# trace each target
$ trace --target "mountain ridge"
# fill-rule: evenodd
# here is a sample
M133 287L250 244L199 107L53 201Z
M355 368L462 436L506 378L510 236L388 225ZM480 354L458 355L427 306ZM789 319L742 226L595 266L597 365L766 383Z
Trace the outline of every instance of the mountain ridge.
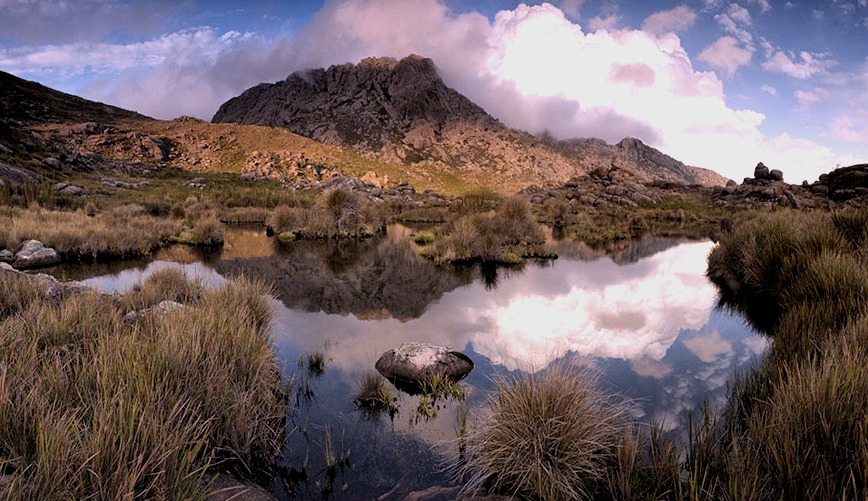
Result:
M641 180L677 182L688 184L723 185L728 179L710 170L686 165L633 138L626 138L614 146L597 139L572 139L558 142L548 136L539 137L506 127L480 107L444 83L431 59L411 54L400 60L389 58L365 58L355 65L350 63L294 72L282 81L254 86L221 106L211 121L266 125L285 128L293 132L322 142L344 146L390 161L400 161L407 165L425 163L442 168L472 173L488 170L509 178L537 178L537 182L561 182L599 167L624 166L636 170Z

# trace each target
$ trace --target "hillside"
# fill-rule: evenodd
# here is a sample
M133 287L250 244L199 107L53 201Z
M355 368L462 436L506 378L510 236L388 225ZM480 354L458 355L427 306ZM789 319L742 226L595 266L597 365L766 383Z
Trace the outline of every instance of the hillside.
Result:
M689 184L724 185L726 179L709 170L687 166L630 137L613 146L597 139L556 141L509 129L464 96L444 84L432 60L413 55L399 61L389 58L366 58L356 65L349 64L296 72L281 82L257 85L223 104L212 121L276 126L325 143L350 147L357 152L389 162L398 162L458 176L512 183L560 183L598 167L615 165L633 168L647 181L659 180Z

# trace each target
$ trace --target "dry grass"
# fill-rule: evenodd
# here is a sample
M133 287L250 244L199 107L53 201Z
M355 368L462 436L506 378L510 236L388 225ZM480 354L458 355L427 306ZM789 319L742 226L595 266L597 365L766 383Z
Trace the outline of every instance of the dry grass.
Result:
M121 257L146 254L164 244L181 230L178 222L148 215L142 206L127 205L89 217L83 211L65 212L61 211L10 209L0 216L0 246L15 250L22 241L36 239L55 249L62 255L69 257L91 258L96 257L104 258Z
M52 298L43 297L37 281L9 273L0 274L0 288L17 298L5 300L8 305L0 322L0 462L4 474L0 489L5 499L35 499L204 498L203 485L212 469L218 468L249 476L271 463L283 444L286 394L267 331L270 312L264 287L241 279L218 290L204 291L197 303L181 311L124 320L125 301L103 297L93 292L71 293ZM158 288L157 282L177 285L177 278L166 275L145 286Z
M276 207L266 221L282 239L291 241L297 238L366 238L385 231L385 218L379 211L357 194L345 189L337 188L325 192L313 207L306 208L283 205Z
M494 214L487 213L479 214L469 213L457 216L441 227L435 240L424 248L423 254L439 262L476 261L517 264L525 257L551 257L545 245L545 236L541 228L532 215L529 203L522 197L514 197L505 201L498 212Z
M750 323L774 338L770 352L763 364L735 380L726 412L718 419L712 419L692 441L695 461L688 462L692 477L705 477L704 492L709 498L860 499L868 494L868 408L864 395L868 394L868 267L868 216L865 212L851 211L828 214L785 211L763 217L733 230L710 255L708 275L719 286L723 303L745 314Z
M624 403L596 390L593 376L568 363L558 363L543 372L496 380L497 393L489 399L488 413L477 426L471 429L466 439L466 463L460 467L468 479L464 492L486 491L544 500L590 499L607 477L607 469L617 455L622 436L620 424L626 409Z

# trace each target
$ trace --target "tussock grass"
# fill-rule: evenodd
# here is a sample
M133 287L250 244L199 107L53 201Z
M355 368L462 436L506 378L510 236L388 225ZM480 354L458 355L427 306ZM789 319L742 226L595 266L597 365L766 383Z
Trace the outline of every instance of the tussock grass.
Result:
M0 288L15 296L0 323L0 458L3 474L0 490L3 499L94 499L143 498L202 499L210 470L217 468L248 476L270 464L283 447L286 393L267 331L271 308L262 285L242 279L217 290L203 291L198 301L185 310L125 320L125 300L102 296L95 292L68 292L56 298L45 298L37 281L13 273L0 273ZM159 288L179 281L165 274L144 287Z
M488 400L488 413L476 427L470 429L466 438L466 459L460 470L468 477L464 492L488 491L534 499L590 499L606 478L608 466L617 456L622 436L619 424L626 411L624 404L597 390L591 375L568 363L558 363L539 373L518 375L514 379L496 379L496 393Z
M360 379L354 401L358 409L362 410L368 416L375 417L384 413L388 413L393 416L397 413L396 396L392 388L380 374L374 371L367 371Z
M709 423L692 441L691 451L703 451L688 465L692 476L705 478L705 492L709 497L744 498L768 498L851 499L864 498L868 492L868 372L868 258L865 252L868 214L856 210L829 214L782 211L742 225L726 235L709 257L708 276L720 287L722 304L743 312L751 323L774 339L768 356L760 366L735 380L725 413L716 419L704 418Z
M496 214L469 214L459 215L441 227L433 242L424 249L423 254L439 262L478 261L518 264L525 257L550 257L550 252L546 249L544 232L532 215L529 203L522 197L514 197L504 202Z
M276 207L266 221L283 240L289 241L299 238L366 238L385 231L385 218L375 207L354 192L341 188L326 191L313 207L306 208L283 205Z

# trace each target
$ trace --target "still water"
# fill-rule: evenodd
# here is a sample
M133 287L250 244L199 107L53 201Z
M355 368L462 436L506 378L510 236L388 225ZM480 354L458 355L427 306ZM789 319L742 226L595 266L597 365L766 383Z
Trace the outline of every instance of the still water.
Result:
M238 275L264 279L275 285L273 339L288 377L296 378L288 428L289 442L280 463L282 469L268 487L278 498L320 498L324 493L336 499L402 499L411 492L454 485L444 467L457 452L457 435L464 423L471 427L493 387L492 379L518 371L542 371L557 358L568 357L598 372L603 388L634 399L634 416L680 434L688 415L705 401L720 406L732 373L765 353L767 340L749 330L741 318L715 309L716 289L703 275L712 242L649 237L628 243L606 254L575 243L555 242L560 259L507 268L437 266L419 257L406 227L394 225L385 237L363 242L300 242L281 248L257 229L228 229L224 249L208 256L180 245L160 252L149 261L58 267L50 272L109 290L127 290L157 269L174 265L211 286ZM353 401L362 375L372 370L379 355L409 340L450 346L472 357L476 368L465 381L470 396L462 402L442 401L434 418L417 414L418 398L398 392L397 415L369 416L356 409ZM312 351L324 354L324 371L314 374L299 366Z

